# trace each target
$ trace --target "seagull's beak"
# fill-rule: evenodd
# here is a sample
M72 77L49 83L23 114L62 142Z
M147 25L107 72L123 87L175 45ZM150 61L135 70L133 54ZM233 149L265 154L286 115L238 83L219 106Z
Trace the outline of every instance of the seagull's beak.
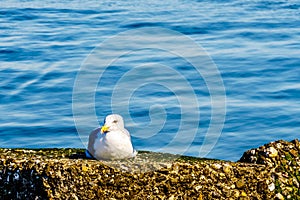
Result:
M107 132L108 132L109 128L109 127L105 125L103 126L102 126L101 130L101 134L103 134Z

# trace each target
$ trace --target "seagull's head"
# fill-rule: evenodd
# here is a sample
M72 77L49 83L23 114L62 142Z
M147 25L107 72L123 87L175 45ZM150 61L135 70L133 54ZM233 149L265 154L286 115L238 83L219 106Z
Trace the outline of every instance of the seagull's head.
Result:
M124 128L124 122L122 116L121 116L117 114L112 114L107 116L106 117L104 123L104 124L101 129L101 133L103 134L108 132L110 131L122 129Z

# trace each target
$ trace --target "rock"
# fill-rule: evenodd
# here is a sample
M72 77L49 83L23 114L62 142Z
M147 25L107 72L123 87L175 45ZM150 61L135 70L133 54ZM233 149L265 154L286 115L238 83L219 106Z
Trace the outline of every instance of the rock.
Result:
M247 195L243 190L240 195L242 197L247 197Z
M268 189L271 191L274 191L275 189L275 184L274 183L270 183L272 184L268 185Z
M270 191L275 191L278 200L282 195L283 199L300 199L299 184L300 178L299 174L300 174L300 142L296 139L290 142L281 140L270 143L255 149L250 150L245 152L239 161L242 162L248 162L252 163L263 164L269 166L271 171L270 172L275 179L272 183L267 186Z
M228 175L231 173L231 169L232 167L230 165L226 164L224 164L223 168L223 172Z
M232 198L233 196L236 200L240 195L240 194L239 190L234 190L233 193Z
M222 166L222 165L218 163L214 163L213 165L212 163L212 168L216 170L219 170Z
M288 142L279 140L245 152L239 162L235 162L187 157L181 157L177 155L149 152L139 152L136 158L119 161L101 161L86 159L84 155L84 149L43 149L39 150L17 149L0 149L0 199L129 199L133 198L145 199L150 197L154 199L224 199L299 199L300 164L299 155L299 140Z
M268 157L273 158L277 156L278 155L278 151L273 147L272 146L266 149L267 156L270 156Z
M275 199L278 200L284 200L284 198L282 194L278 193L275 195Z
M244 187L245 183L243 179L241 179L236 182L236 187L240 189Z
M291 155L293 155L293 157L299 157L299 152L297 150L293 149L291 149L290 152Z

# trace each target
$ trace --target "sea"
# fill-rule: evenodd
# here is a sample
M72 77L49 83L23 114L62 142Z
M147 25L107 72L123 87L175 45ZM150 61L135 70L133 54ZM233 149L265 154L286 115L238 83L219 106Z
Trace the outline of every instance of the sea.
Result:
M263 1L259 0L170 0L130 1L92 0L88 1L76 0L69 1L47 0L6 0L0 2L0 148L85 148L90 131L103 125L105 116L113 113L122 115L126 127L131 134L132 143L137 150L142 150L173 153L191 156L237 161L245 151L281 139L289 141L300 137L300 0Z

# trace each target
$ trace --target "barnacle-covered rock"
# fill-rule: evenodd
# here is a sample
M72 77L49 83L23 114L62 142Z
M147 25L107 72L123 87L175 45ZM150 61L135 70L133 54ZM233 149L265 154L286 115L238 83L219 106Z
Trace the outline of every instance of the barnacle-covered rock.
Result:
M299 195L299 184L300 180L299 165L299 143L296 139L290 143L284 141L271 143L257 149L247 151L239 162L235 162L187 157L181 157L177 155L149 152L139 152L136 158L119 161L99 161L85 158L83 149L38 149L34 150L22 149L0 149L0 199L144 199L148 198L155 199L233 199L282 199L286 198L297 199Z
M259 164L264 164L272 168L272 175L275 179L275 183L269 185L269 190L275 190L276 194L276 199L300 199L300 192L299 188L300 178L300 142L296 139L290 142L281 140L270 143L255 149L253 149L246 151L240 160L240 162L247 162Z

